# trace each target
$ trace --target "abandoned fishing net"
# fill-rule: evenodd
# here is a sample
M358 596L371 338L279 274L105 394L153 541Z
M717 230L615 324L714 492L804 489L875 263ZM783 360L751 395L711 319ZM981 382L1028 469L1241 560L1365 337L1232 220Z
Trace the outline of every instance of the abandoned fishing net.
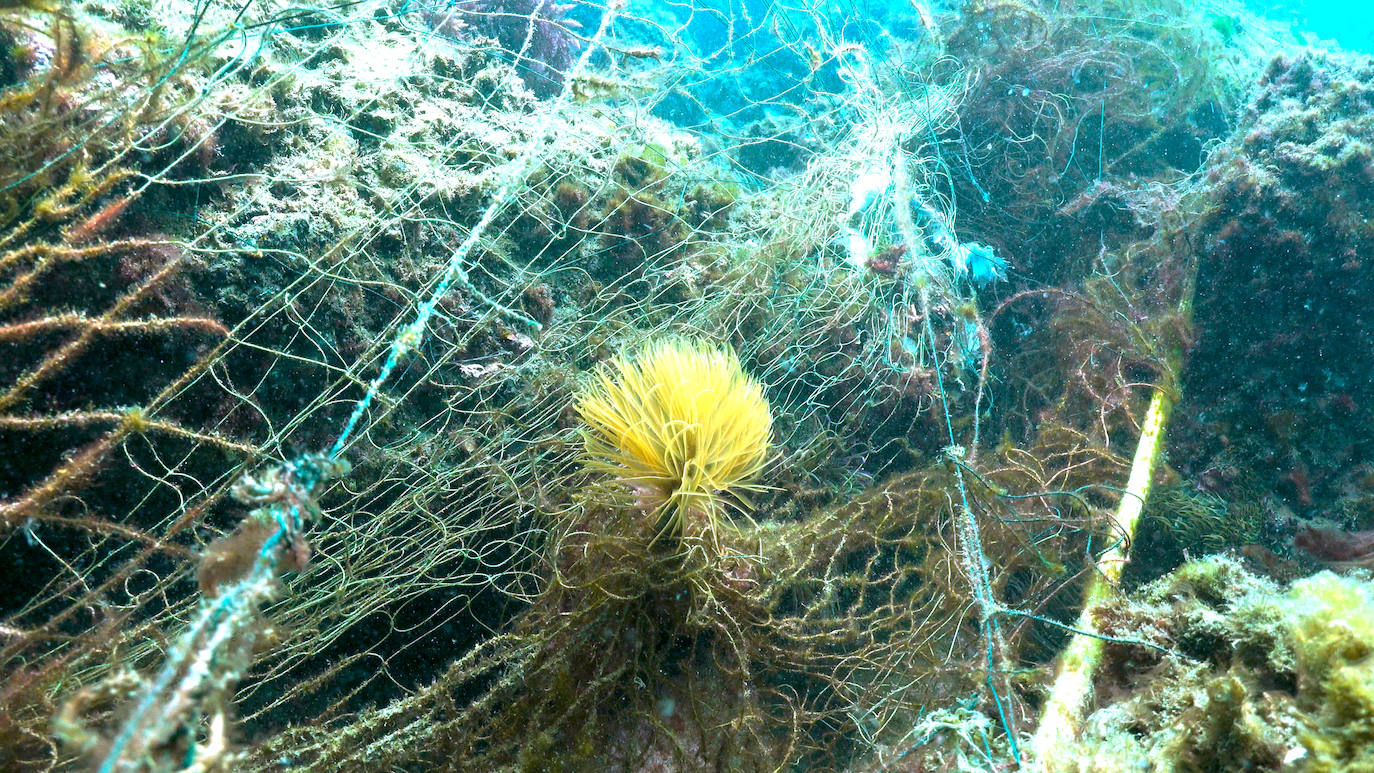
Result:
M816 771L1065 769L1102 752L1086 713L1104 706L1127 664L1193 655L1121 595L1206 552L1232 551L1280 582L1296 556L1348 567L1370 555L1371 447L1347 442L1340 463L1307 431L1333 412L1367 428L1369 381L1288 369L1266 357L1275 346L1317 351L1371 280L1361 256L1374 67L1341 54L1276 53L1276 32L1235 7L1177 2L711 3L377 0L331 3L210 0L25 0L0 6L0 551L4 571L0 767L19 770L661 770ZM1235 307L1306 275L1308 307L1272 309L1260 328L1235 321ZM1369 364L1371 330L1356 323L1334 353ZM1243 406L1247 388L1269 399L1258 418ZM1162 441L1173 407L1185 432ZM1350 293L1323 295L1329 273Z

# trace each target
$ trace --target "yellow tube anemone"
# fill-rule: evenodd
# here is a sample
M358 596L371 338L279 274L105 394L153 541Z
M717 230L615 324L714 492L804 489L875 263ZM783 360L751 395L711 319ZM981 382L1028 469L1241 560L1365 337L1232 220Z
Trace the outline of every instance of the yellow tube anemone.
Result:
M584 424L584 459L588 468L613 474L639 496L639 504L661 514L660 536L714 535L728 500L744 508L750 504L743 492L759 490L752 482L766 462L771 432L771 414L760 384L744 372L735 353L692 340L669 339L648 343L632 357L621 356L599 366L576 402L576 409Z

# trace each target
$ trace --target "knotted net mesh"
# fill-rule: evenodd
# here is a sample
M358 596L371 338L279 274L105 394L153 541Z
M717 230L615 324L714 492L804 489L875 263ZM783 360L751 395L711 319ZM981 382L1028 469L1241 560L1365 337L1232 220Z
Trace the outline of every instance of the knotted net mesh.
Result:
M107 769L540 770L888 770L900 764L986 767L1012 758L1034 723L1036 694L1098 554L1120 538L1105 527L1151 390L1178 388L1172 354L1189 340L1182 304L1191 254L1175 238L1204 196L1192 173L1238 99L1249 58L1196 9L1134 2L887 4L382 0L319 4L248 0L29 2L3 7L0 110L0 519L6 575L0 751L8 765L51 770L88 758ZM652 541L659 527L616 483L582 470L574 395L595 363L669 334L729 345L764 387L773 411L773 454L750 512L734 514L714 550L668 550ZM290 541L283 577L242 610L233 648L202 665L224 683L145 723L179 729L120 759L130 712L206 602L248 571L235 537L251 505L284 501L269 474L233 497L236 481L309 453L349 460L352 471L292 502L320 516ZM216 750L214 722L228 719L235 744ZM1160 79L1188 84L1161 95Z

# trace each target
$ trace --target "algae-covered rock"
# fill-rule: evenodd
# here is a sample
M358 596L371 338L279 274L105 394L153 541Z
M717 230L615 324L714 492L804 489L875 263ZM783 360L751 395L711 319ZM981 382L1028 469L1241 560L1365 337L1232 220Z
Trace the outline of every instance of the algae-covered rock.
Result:
M1299 700L1307 721L1299 738L1311 757L1306 769L1314 771L1374 771L1374 584L1367 579L1352 579L1325 572L1295 583L1286 600L1287 632L1297 658Z
M1342 576L1326 572L1295 582L1288 590L1248 572L1234 559L1217 556L1188 564L1099 612L1101 630L1113 638L1097 686L1097 706L1086 724L1071 770L1226 771L1235 770L1374 771L1374 583L1366 575Z

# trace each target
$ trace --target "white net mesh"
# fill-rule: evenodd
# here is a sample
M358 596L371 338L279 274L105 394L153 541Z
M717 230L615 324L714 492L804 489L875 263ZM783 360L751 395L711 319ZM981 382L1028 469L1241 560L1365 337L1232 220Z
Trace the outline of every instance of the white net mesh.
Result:
M1152 382L1171 290L1123 331L1102 283L1074 290L1097 305L1013 300L1051 280L1074 288L1101 256L1096 234L1137 235L1145 219L1062 234L1063 262L1046 269L1047 229L1070 226L1075 198L1133 175L1174 184L1200 160L1201 127L1193 160L1149 165L1132 155L1180 114L1235 99L1231 72L1176 42L1218 45L1205 22L1165 32L1166 11L1102 2L1047 9L993 1L937 7L814 3L556 3L543 0L364 0L344 3L97 0L78 5L31 2L5 7L0 179L1 519L12 582L1 640L8 676L0 738L11 763L44 770L86 755L115 770L190 758L234 768L636 769L878 769L917 751L950 759L1008 758L1031 720L1019 671L1044 663L1062 634L1042 619L1071 620L1087 559L1112 538L1097 531ZM687 335L733 347L773 404L775 454L752 512L729 529L728 550L696 564L646 547L644 519L577 463L577 379L598 361L664 335ZM206 667L226 676L221 694L161 720L180 729L122 762L110 756L130 710L210 596L246 577L261 542L225 542L249 509L228 495L242 475L324 452L350 460L353 472L317 489L260 479L259 506L324 510L274 561L293 571L242 610L239 651ZM1129 305L1160 254L1120 255L1114 286ZM255 752L216 751L214 720L232 715ZM1154 97L1153 72L1184 72L1194 87Z

